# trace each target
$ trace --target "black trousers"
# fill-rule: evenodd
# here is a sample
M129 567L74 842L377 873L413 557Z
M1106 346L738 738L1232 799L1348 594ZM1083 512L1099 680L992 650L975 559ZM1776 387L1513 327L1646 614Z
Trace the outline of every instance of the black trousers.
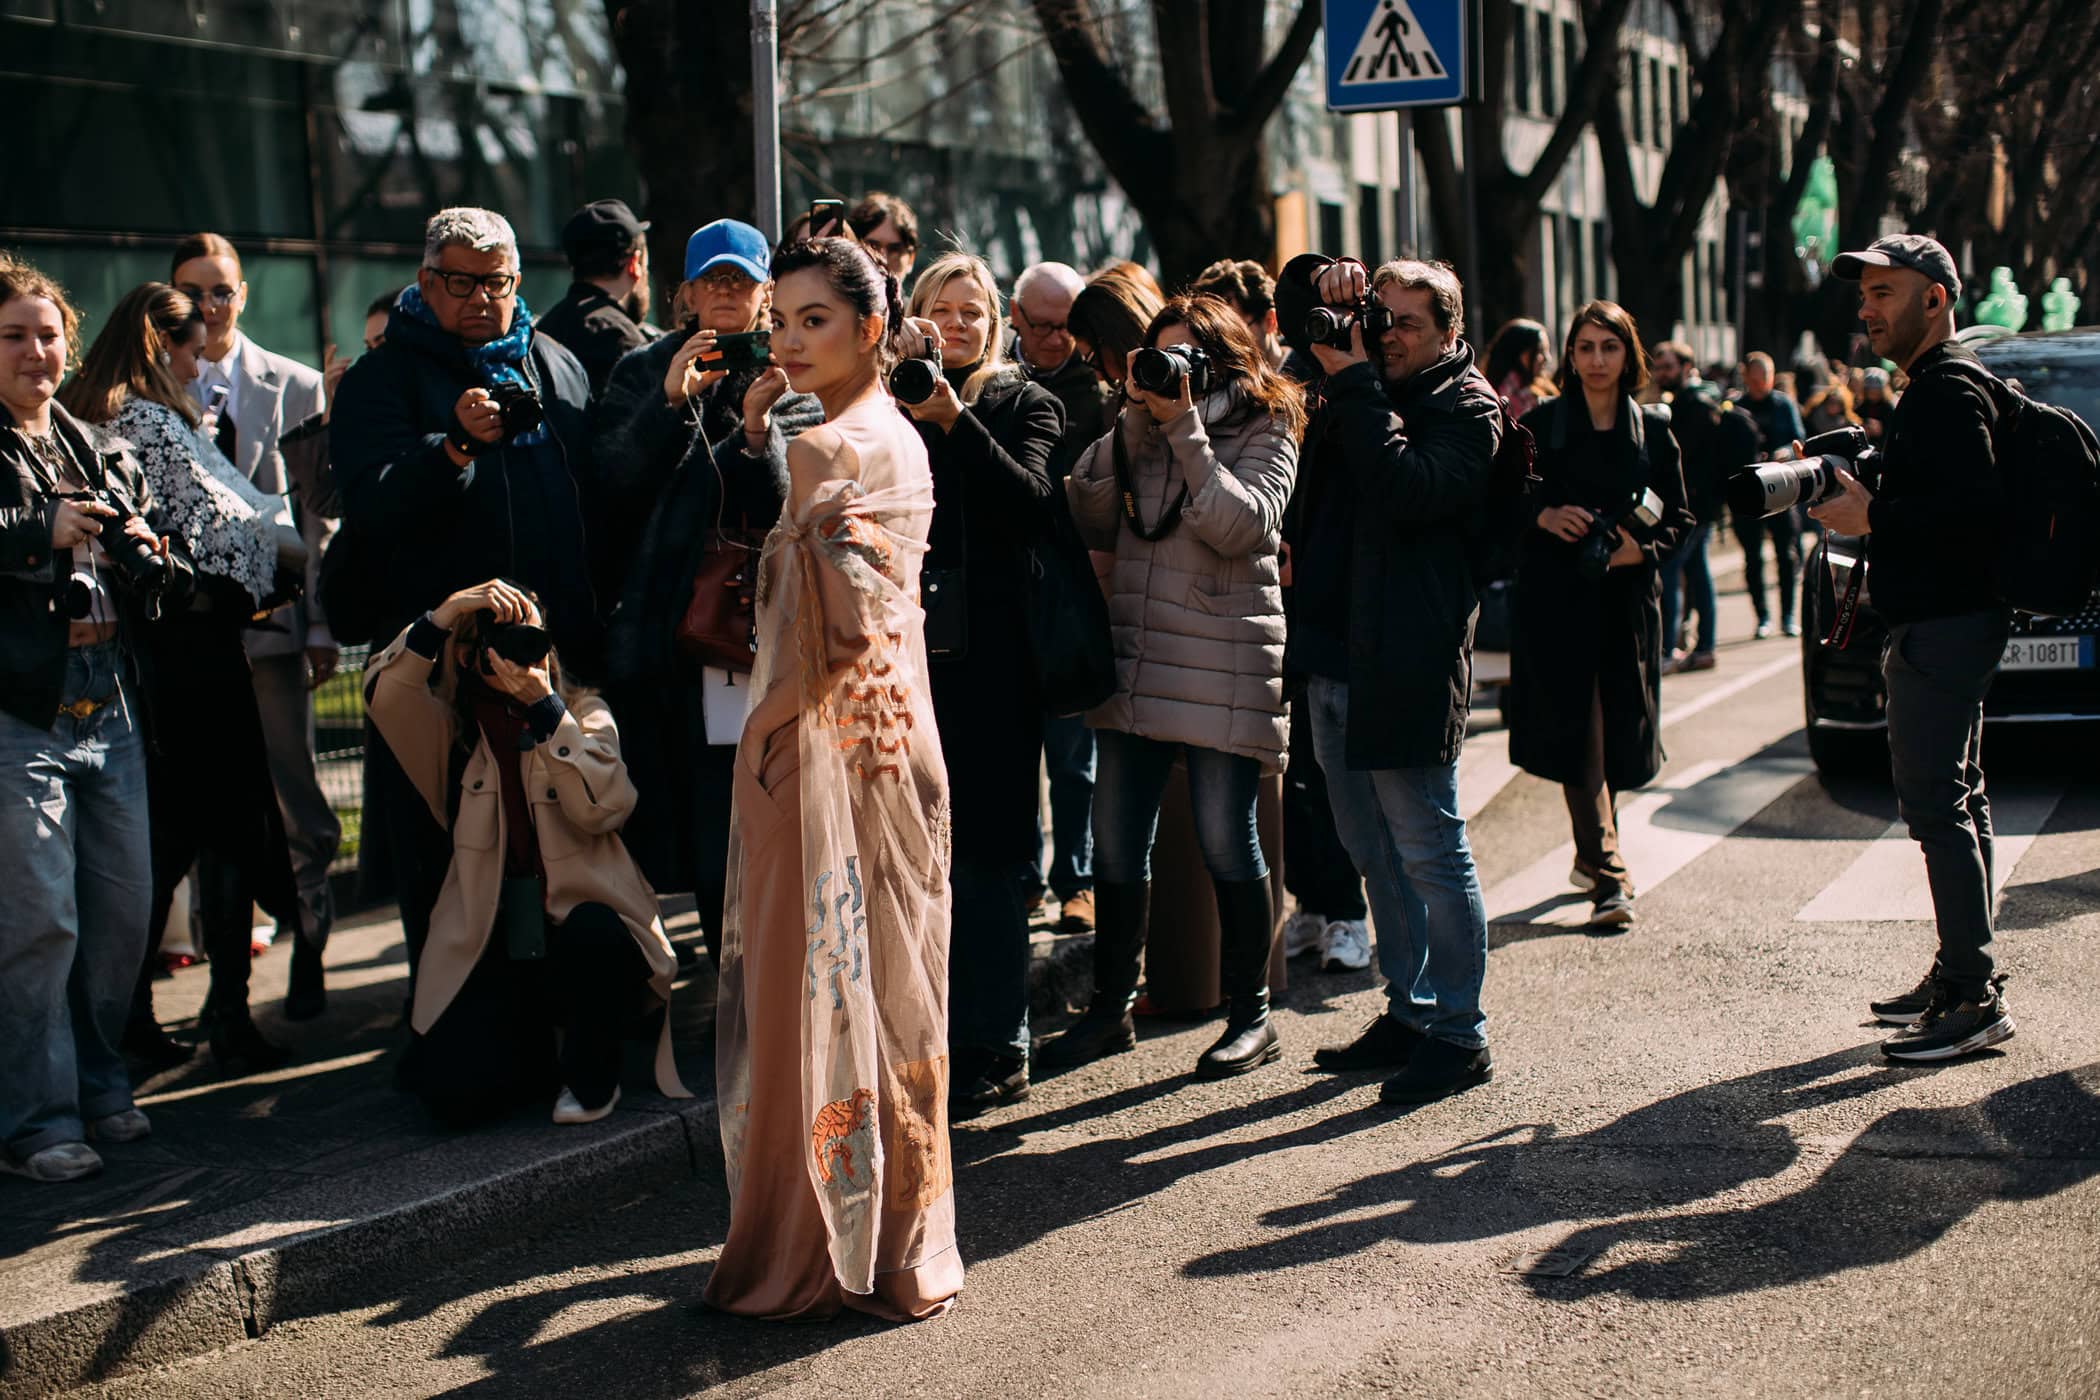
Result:
M364 842L382 845L407 947L411 987L428 933L430 916L441 890L452 854L449 837L370 720L365 727Z
M1763 543L1766 537L1771 538L1775 560L1781 621L1797 620L1796 593L1801 564L1800 548L1801 518L1792 510L1766 519L1733 519L1734 532L1744 551L1745 585L1760 624L1768 623L1771 618L1765 590Z
M2009 635L2010 615L2005 609L1993 609L1893 626L1883 658L1892 774L1901 816L1923 851L1939 936L1938 971L1958 998L1980 1001L1993 974L1993 833L1981 757L1983 703Z
M1310 706L1301 699L1290 706L1289 731L1290 755L1283 788L1283 881L1302 911L1317 913L1330 920L1365 920L1367 911L1362 879L1337 832L1324 774L1314 752Z
M443 1122L467 1127L549 1098L566 1085L587 1108L604 1104L618 1087L623 1039L642 1028L649 968L618 914L603 904L583 904L560 924L548 924L548 957L534 961L512 961L500 932L492 935L479 963L437 1022L411 1045L403 1080Z

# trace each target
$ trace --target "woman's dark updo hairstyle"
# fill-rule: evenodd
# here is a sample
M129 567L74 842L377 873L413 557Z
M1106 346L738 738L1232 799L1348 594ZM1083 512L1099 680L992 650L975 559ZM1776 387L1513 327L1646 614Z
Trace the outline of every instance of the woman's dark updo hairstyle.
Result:
M877 349L878 365L886 371L892 360L891 338L905 321L900 286L858 241L837 236L796 242L777 254L771 263L771 275L775 285L792 273L814 268L822 270L830 286L852 308L857 317L883 316L884 328Z

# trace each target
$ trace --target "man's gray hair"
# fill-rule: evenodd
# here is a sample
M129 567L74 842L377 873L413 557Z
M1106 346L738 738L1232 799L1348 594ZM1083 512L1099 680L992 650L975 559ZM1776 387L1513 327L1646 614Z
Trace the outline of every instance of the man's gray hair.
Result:
M1084 277L1075 268L1060 262L1040 262L1025 269L1016 280L1012 294L1015 299L1019 299L1036 286L1043 284L1054 287L1073 298L1086 286Z
M1440 331L1456 336L1464 335L1464 303L1462 286L1453 268L1445 262L1408 259L1398 259L1381 264L1372 275L1371 286L1374 293L1389 285L1430 293L1434 317Z
M486 209L462 206L442 209L426 222L423 264L427 267L437 268L440 253L446 247L464 247L476 252L503 251L507 256L509 265L514 272L520 265L516 238L512 226L502 215Z

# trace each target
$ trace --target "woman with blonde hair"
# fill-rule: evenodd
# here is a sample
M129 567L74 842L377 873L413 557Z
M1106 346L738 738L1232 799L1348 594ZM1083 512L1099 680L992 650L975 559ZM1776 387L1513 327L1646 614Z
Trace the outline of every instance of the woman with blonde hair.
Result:
M184 543L195 562L198 588L189 608L170 613L151 633L155 741L148 760L154 898L147 959L139 972L126 1048L153 1064L177 1063L191 1052L164 1034L152 1011L151 973L175 887L196 865L203 945L212 988L203 1022L215 1061L241 1072L258 1072L284 1064L288 1053L258 1030L249 1012L252 905L259 904L287 928L303 924L243 636L247 626L276 606L281 539L291 534L286 502L259 490L215 446L210 424L183 387L198 375L207 330L190 297L168 285L147 282L122 299L60 397L74 413L133 449L160 504L165 528ZM294 948L293 996L311 1005L321 998L320 954L299 939Z
M365 689L372 722L451 841L452 853L415 976L408 1086L446 1123L465 1125L554 1094L553 1122L586 1124L608 1115L618 1101L622 1039L654 1019L656 1086L669 1097L686 1097L672 1061L667 1011L676 964L651 890L618 835L636 803L610 708L595 693L566 682L533 596L514 583L494 579L455 593L396 638L367 668Z
M950 771L955 830L950 988L951 1107L959 1117L1023 1097L1028 1091L1028 903L1040 850L1036 778L1043 714L1026 623L1029 552L1049 526L1054 486L1049 463L1064 430L1063 404L1004 357L1005 323L994 275L981 258L948 251L921 269L910 300L906 334L937 345L941 366L922 401L905 405L928 452L935 499L923 588L934 709Z

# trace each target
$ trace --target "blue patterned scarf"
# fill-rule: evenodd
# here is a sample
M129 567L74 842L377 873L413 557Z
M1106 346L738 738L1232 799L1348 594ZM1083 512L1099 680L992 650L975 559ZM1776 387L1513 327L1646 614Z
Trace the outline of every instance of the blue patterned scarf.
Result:
M402 290L393 311L452 340L460 356L491 391L501 384L530 388L532 383L524 368L530 349L534 322L524 297L517 294L510 328L503 336L479 346L466 345L445 333L413 281ZM519 445L528 445L546 440L548 431L544 425L513 440Z

